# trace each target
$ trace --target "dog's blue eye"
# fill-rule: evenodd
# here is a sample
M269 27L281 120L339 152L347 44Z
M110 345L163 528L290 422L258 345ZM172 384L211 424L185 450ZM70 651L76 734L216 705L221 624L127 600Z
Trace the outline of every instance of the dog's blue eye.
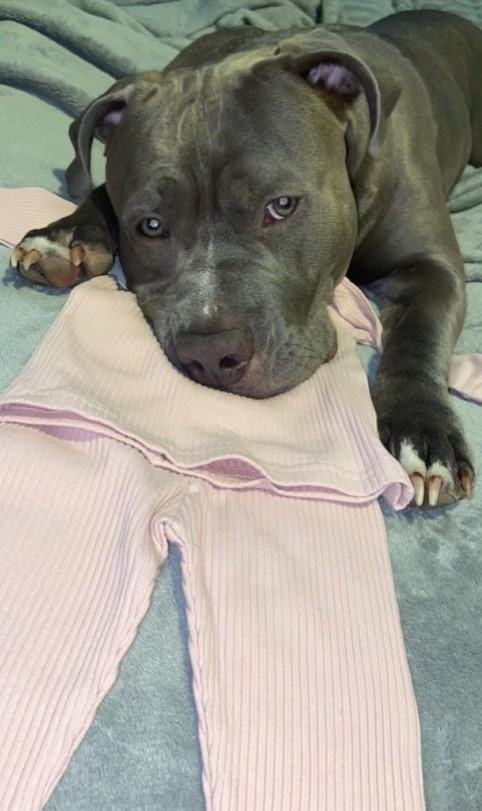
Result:
M263 221L263 225L268 225L274 222L284 220L294 212L298 203L298 198L289 196L284 196L271 201L266 207Z
M165 237L169 236L169 232L164 226L162 222L156 217L149 217L142 220L139 225L139 229L142 234L149 237L165 238Z

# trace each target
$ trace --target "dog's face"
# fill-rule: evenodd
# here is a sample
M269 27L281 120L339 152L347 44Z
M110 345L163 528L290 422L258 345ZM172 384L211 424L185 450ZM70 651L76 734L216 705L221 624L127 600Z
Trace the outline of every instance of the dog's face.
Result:
M80 157L94 131L107 144L106 185L119 225L120 255L129 288L133 290L162 347L172 362L198 382L250 397L267 397L288 390L305 380L336 352L336 335L328 311L334 288L346 273L356 244L357 212L347 164L350 124L345 111L363 88L367 97L370 122L363 149L379 127L379 88L364 62L336 48L339 38L331 34L328 60L320 63L317 31L305 46L306 35L287 41L289 67L276 56L281 49L246 54L199 68L174 70L145 81L146 75L94 102L73 138Z
M167 356L198 381L253 397L265 397L290 389L305 379L336 352L336 335L327 311L334 287L346 271L353 252L356 232L356 208L345 165L345 147L342 126L303 83L287 74L258 79L222 92L213 77L201 88L192 87L196 77L172 78L160 91L163 103L153 95L138 117L135 103L118 128L109 147L106 174L108 191L119 221L121 258L127 279Z

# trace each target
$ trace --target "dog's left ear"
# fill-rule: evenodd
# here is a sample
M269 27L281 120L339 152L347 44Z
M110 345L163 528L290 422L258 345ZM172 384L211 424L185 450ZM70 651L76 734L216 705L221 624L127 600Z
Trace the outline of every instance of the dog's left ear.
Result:
M150 71L127 77L117 82L102 95L93 101L88 106L78 118L71 123L69 130L69 134L75 153L75 157L65 172L67 187L70 195L75 199L82 199L91 191L92 183L90 162L92 145L94 138L100 141L107 148L111 137L122 120L130 102L136 94L141 95L149 91L153 83L158 84L160 75L158 71Z
M317 28L294 36L280 42L275 52L275 57L290 70L296 72L311 86L324 90L329 105L346 125L345 138L347 145L347 163L350 174L354 174L362 159L364 152L351 110L352 104L361 93L365 94L369 116L368 154L375 158L380 155L385 134L386 122L401 93L401 86L397 80L388 76L376 77L370 67L350 46L343 38L336 33L322 28Z

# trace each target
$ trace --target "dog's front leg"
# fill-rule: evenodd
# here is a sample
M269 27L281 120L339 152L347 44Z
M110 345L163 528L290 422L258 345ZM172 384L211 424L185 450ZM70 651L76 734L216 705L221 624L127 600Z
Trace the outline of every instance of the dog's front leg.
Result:
M50 224L43 228L29 231L12 252L11 263L28 282L61 288L68 288L95 276L107 274L113 266L117 239L117 221L104 184L94 190L79 207L70 215Z
M465 284L462 261L455 267L435 259L423 258L391 274L380 283L380 291L385 300L385 308L382 317L385 329L384 346L373 395L381 440L407 471L413 483L416 505L436 506L473 495L474 471L461 426L451 406L448 391L448 373L453 347L462 326L465 312Z

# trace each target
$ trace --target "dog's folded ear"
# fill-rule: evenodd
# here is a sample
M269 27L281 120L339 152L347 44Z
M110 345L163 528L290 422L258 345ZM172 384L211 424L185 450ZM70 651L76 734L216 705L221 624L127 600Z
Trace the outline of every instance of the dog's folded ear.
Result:
M94 138L102 142L107 150L110 138L121 120L126 109L134 94L143 92L155 83L159 82L160 72L153 71L139 74L125 78L117 82L102 95L93 101L84 111L79 118L72 122L69 129L69 135L75 151L75 158L65 172L67 187L70 195L75 199L81 199L87 195L92 188L91 171L91 149Z
M347 163L350 174L354 174L363 157L365 147L369 154L375 158L380 154L384 139L386 122L401 93L401 86L396 78L385 75L376 77L369 65L344 38L335 32L321 27L297 34L280 42L275 52L275 57L290 70L295 72L311 86L323 90L329 105L346 125L345 136L347 147ZM362 92L365 96L368 108L369 124L368 142L363 144L351 111L353 103Z

